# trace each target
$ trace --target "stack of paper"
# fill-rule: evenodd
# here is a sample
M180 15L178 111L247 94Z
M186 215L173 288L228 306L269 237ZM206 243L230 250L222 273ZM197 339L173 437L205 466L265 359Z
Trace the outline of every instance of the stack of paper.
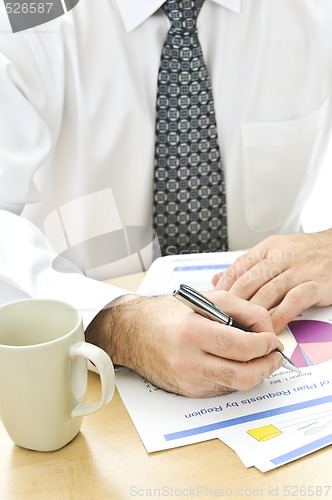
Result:
M290 324L288 329L280 335L285 347L285 352L301 369L301 373L291 372L282 368L252 390L208 399L192 399L166 393L127 369L121 369L117 374L117 386L126 407L148 452L171 448L218 437L236 452L246 467L255 466L263 472L280 466L332 443L332 308L311 308ZM171 293L178 283L186 283L200 290L210 288L212 274L226 267L236 258L237 254L228 253L222 254L209 254L165 257L153 263L139 291L144 294Z

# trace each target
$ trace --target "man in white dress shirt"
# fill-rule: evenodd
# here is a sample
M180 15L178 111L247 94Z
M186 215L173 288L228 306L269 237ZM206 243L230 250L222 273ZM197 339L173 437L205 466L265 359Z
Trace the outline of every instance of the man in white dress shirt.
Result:
M132 368L162 388L191 396L209 396L251 387L282 365L282 356L274 350L280 345L274 334L307 306L332 304L332 231L303 235L299 217L322 165L331 133L332 117L332 3L325 0L205 0L198 19L198 32L211 78L227 191L229 249L253 248L223 274L215 277L212 298L256 333L244 337L235 329L205 321L169 297L138 297L103 283L103 279L148 268L152 261L152 197L156 84L161 51L170 23L160 8L163 0L82 0L69 13L41 26L12 34L6 13L0 9L0 298L1 302L28 296L57 298L70 302L82 312L88 340L105 348L114 362ZM72 261L81 273L63 263ZM274 308L271 317L265 310Z

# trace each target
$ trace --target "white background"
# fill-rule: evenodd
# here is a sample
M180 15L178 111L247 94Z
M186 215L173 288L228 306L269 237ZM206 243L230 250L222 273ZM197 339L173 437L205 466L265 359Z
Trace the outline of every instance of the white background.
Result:
M320 176L316 184L311 197L302 214L302 223L305 231L310 232L322 230L332 227L332 141L331 143L326 158L325 164Z

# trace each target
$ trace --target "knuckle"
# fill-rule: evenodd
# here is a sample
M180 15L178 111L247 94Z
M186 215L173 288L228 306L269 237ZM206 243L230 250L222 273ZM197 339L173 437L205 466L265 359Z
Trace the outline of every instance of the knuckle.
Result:
M257 379L253 371L247 371L245 372L247 373L238 375L238 376L234 382L235 382L235 386L237 390L244 390L246 391L252 389L256 384L257 386ZM264 379L262 377L260 380Z
M255 268L251 268L241 275L235 281L230 289L231 293L240 297L246 297L249 289L250 290L251 290L252 284L255 280L255 275L257 274L255 270Z
M260 288L258 292L253 296L251 300L253 303L257 303L257 305L268 304L269 304L275 300L276 295L276 291L273 284L272 283L268 283ZM277 295L279 295L278 292Z
M252 345L246 342L239 342L237 346L237 359L242 362L245 362L251 359L252 357Z
M314 282L310 281L311 282L306 282L299 285L293 288L288 292L287 297L288 304L291 304L295 306L301 303L305 300L306 296L310 296L313 300L316 297L318 288L318 284Z
M280 239L280 235L270 235L265 239L265 243L264 245L267 250L268 251L272 251L279 246Z
M265 306L269 308L277 304L286 294L291 287L291 282L289 277L285 276L285 272L284 274L278 276L269 281L258 290L252 298L251 301L256 304Z
M177 353L173 355L169 361L170 366L172 370L176 375L181 377L185 374L187 374L190 369L189 366L189 362L188 364L187 358L183 357L180 353Z

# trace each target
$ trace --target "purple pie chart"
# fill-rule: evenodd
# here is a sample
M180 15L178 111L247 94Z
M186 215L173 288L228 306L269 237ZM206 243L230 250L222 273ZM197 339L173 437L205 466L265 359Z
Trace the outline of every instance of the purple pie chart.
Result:
M288 327L296 343L296 347L290 357L296 366L301 367L309 366L321 363L332 359L332 324L323 321L315 320L297 320L289 323Z

